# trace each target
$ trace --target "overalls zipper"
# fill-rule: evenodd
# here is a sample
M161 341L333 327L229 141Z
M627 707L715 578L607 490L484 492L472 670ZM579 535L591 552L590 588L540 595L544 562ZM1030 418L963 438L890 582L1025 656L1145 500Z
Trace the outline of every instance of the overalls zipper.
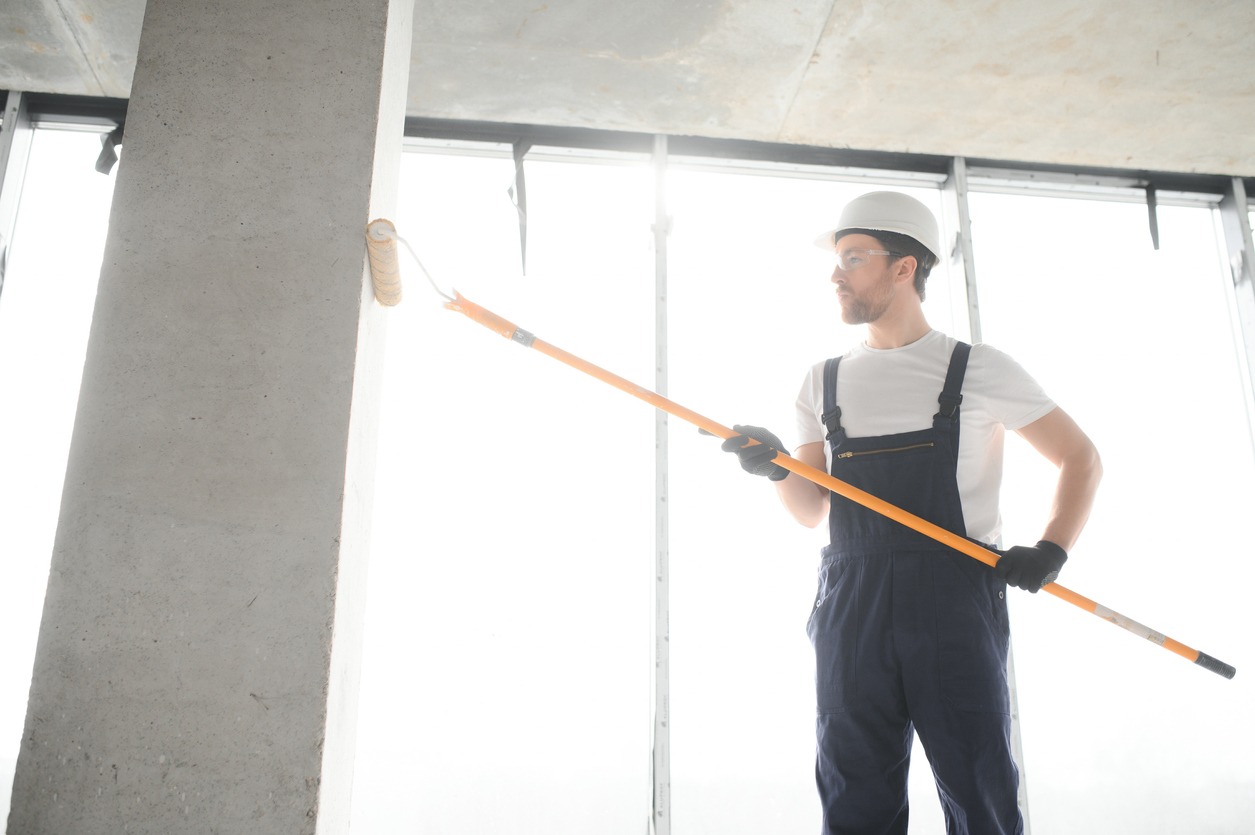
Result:
M924 448L930 448L934 446L934 442L926 442L911 445L893 448L858 451L848 451L837 454L836 458L843 459L847 459L859 456L886 453L891 453L904 452Z

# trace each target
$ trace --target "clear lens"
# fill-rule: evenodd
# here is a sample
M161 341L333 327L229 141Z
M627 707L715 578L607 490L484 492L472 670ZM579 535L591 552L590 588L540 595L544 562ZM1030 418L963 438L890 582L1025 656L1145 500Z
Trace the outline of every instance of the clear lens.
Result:
M838 267L844 271L852 271L866 264L870 256L878 255L892 256L896 254L889 251L856 248L836 252Z

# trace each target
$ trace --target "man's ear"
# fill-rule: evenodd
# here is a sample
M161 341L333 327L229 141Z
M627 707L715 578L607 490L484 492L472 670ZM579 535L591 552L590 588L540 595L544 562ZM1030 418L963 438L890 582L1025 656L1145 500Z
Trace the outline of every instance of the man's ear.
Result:
M913 284L915 272L918 268L918 262L915 256L907 255L897 259L894 276L895 282L908 282Z

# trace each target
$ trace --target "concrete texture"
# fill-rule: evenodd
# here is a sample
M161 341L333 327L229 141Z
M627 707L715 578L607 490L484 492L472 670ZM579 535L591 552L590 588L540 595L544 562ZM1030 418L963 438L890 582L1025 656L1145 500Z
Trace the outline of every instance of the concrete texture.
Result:
M315 15L302 0L164 0L150 4L144 26L53 560L7 831L24 835L84 833L330 833L347 831L356 694L382 320L365 276L364 226L394 204L412 11L411 0L320 4Z
M416 0L408 116L601 128L1013 161L1255 177L1255 141L1247 125L1255 111L1255 4L1247 0L1165 0L1131 5L1123 0L802 0L759 2L724 0L643 0L625 5L598 0ZM144 0L37 0L0 7L0 88L126 97Z
M0 9L0 33L4 46L0 48L0 66L5 68L5 79L0 85L10 89L69 93L83 95L114 97L128 97L134 71L145 2L117 2L113 0L25 0L20 3L9 3Z

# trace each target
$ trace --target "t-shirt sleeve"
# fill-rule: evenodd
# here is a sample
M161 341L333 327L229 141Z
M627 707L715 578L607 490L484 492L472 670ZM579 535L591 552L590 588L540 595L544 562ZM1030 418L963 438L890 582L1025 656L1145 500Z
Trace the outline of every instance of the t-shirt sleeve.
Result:
M979 345L973 352L973 358L980 362L982 387L986 388L987 403L993 418L1010 430L1018 430L1056 409L1056 404L1033 377L1010 356L988 345Z
M802 383L796 402L795 432L796 448L810 443L823 442L827 433L822 423L823 371L824 362L811 367Z

